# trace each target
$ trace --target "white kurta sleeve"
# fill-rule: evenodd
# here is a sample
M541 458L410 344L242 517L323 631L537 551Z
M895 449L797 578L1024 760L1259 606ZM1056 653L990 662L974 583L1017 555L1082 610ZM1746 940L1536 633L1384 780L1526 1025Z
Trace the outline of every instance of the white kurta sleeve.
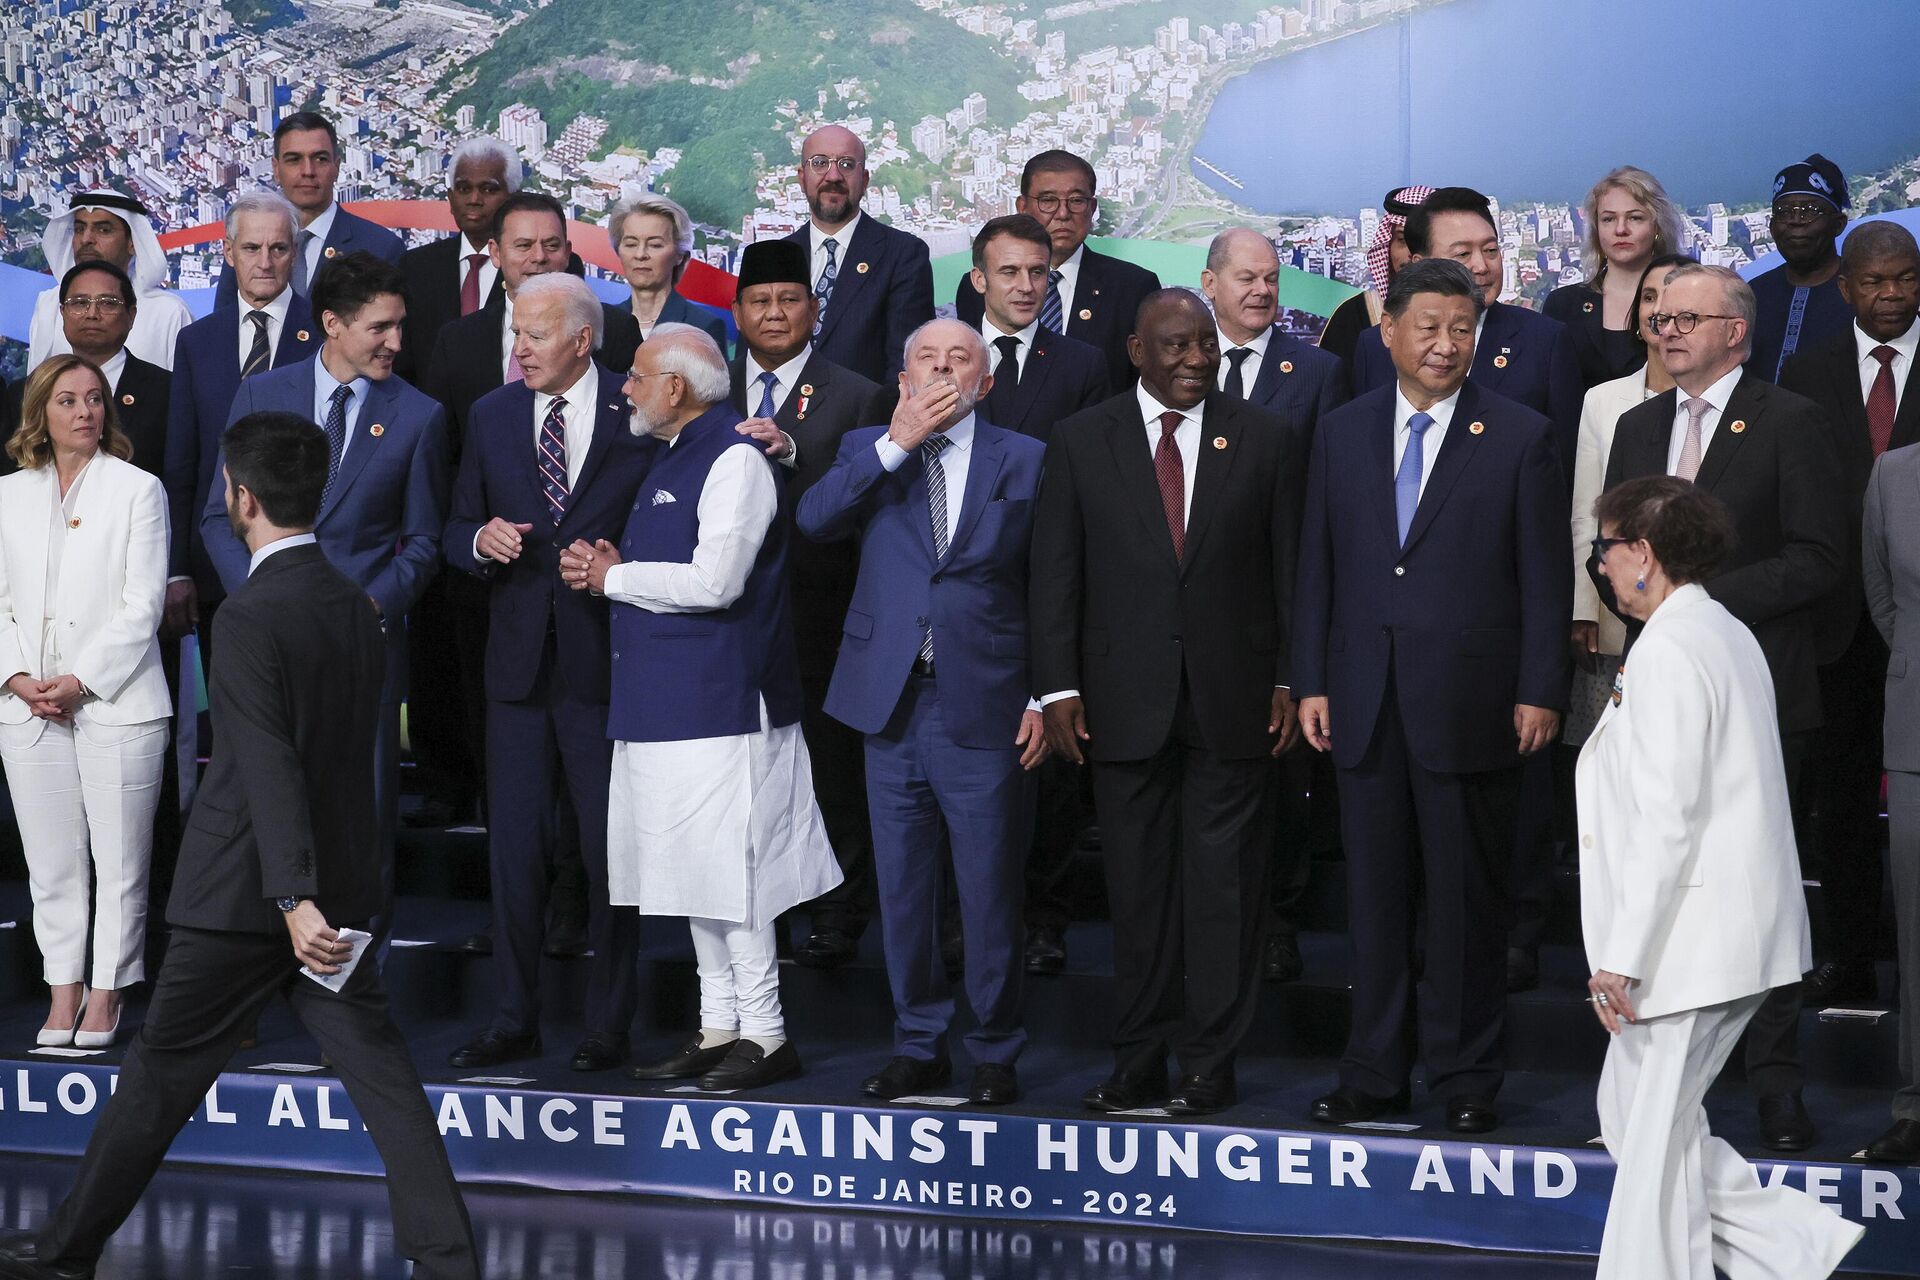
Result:
M698 538L691 562L624 562L608 570L604 593L609 599L658 613L693 613L723 610L740 597L778 508L774 475L758 449L735 447L726 449L709 470L698 504Z

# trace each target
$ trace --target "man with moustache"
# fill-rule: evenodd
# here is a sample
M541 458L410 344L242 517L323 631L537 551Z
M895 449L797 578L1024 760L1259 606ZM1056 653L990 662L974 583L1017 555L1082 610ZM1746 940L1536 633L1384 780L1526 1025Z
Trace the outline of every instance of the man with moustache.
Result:
M399 264L407 289L408 310L396 372L419 387L431 379L431 358L440 329L452 320L474 313L489 301L500 274L488 252L495 214L507 197L520 190L525 167L515 150L495 137L481 136L467 139L454 150L448 172L447 202L456 227L455 234L406 251Z
M50 219L41 241L51 271L58 282L78 263L100 261L111 264L132 278L141 312L126 342L133 354L162 370L173 368L175 338L193 319L181 298L165 288L168 266L145 206L133 198L109 189L76 194L68 208ZM30 325L28 363L29 370L50 355L69 351L60 321L57 284L37 296Z
M785 469L795 507L832 466L843 437L851 430L888 420L892 398L875 383L825 358L810 342L817 303L811 290L806 250L789 240L757 242L743 250L733 310L742 350L730 367L732 406L747 418L735 429L758 439ZM803 700L802 730L813 763L817 798L843 879L809 907L812 929L793 957L804 966L832 969L850 962L877 906L862 736L826 713L824 707L858 570L858 546L852 539L825 541L795 536L787 547L791 605Z
M1838 241L1847 224L1850 196L1844 175L1834 162L1817 153L1778 172L1774 184L1768 224L1783 263L1749 281L1756 301L1750 368L1759 376L1778 383L1790 357L1847 331L1854 314L1839 286L1840 259Z
M1296 603L1295 680L1304 735L1315 750L1331 753L1340 789L1352 961L1352 1024L1336 1087L1312 1103L1311 1119L1333 1126L1365 1121L1405 1107L1417 1049L1450 1131L1476 1135L1498 1127L1495 1099L1504 1075L1503 883L1510 860L1522 761L1553 742L1570 677L1565 629L1572 599L1563 559L1567 506L1551 421L1478 385L1469 375L1485 287L1459 262L1431 258L1408 263L1390 285L1380 330L1396 378L1329 415L1316 436L1307 487Z
M809 208L809 223L786 238L807 250L816 310L812 341L823 356L877 383L887 383L901 369L906 335L933 316L932 273L927 245L918 238L865 217L860 206L870 180L864 143L848 129L834 124L813 131L802 144L798 177Z
M1171 288L1147 296L1128 344L1140 385L1055 426L1037 509L1030 583L1032 654L1050 748L1078 764L1090 758L1116 942L1115 1071L1082 1098L1088 1108L1112 1113L1160 1103L1179 1115L1211 1114L1235 1103L1234 1057L1255 1009L1272 850L1272 761L1295 736L1289 637L1299 498L1291 435L1280 419L1215 391L1219 359L1214 317L1192 292ZM1165 1071L1169 1048L1178 1059L1182 1080L1169 1091Z

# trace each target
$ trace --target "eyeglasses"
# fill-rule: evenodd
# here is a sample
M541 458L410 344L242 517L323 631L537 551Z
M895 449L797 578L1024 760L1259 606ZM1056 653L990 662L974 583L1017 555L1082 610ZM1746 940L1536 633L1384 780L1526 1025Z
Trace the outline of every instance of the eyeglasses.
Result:
M846 156L838 157L830 157L818 155L804 157L803 164L818 175L824 173L830 168L836 168L842 175L850 175L863 167L863 162L858 158Z
M1076 215L1084 213L1095 204L1094 197L1078 194L1062 197L1056 194L1049 193L1031 198L1031 203L1042 212L1049 214L1055 213L1064 205L1068 211Z
M1614 545L1628 545L1637 539L1630 538L1597 536L1592 539L1590 544L1593 556L1597 560L1604 560L1607 550Z
M1832 207L1821 202L1808 200L1779 203L1772 206L1771 217L1775 220L1791 224L1816 222L1828 216Z
M1701 319L1737 319L1742 317L1727 314L1709 313L1679 312L1681 313L1657 313L1648 317L1648 324L1655 334L1662 334L1670 323L1674 331L1683 336L1692 333Z
M60 303L61 307L72 314L80 315L93 311L105 316L116 315L125 309L127 304L121 297L109 295L100 296L71 296Z

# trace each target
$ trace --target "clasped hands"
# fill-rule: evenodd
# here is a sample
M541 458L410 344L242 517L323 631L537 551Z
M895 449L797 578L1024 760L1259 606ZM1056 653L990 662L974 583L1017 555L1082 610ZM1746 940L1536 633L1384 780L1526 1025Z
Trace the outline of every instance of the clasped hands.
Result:
M47 680L40 680L20 672L6 682L6 688L27 705L32 715L56 723L67 724L88 693L78 678L70 674L57 676Z
M607 570L622 562L617 547L602 538L590 543L577 539L561 552L558 558L560 576L572 589L604 594ZM523 553L525 535L531 532L533 524L511 522L496 516L483 525L475 539L475 552L500 564L511 564Z

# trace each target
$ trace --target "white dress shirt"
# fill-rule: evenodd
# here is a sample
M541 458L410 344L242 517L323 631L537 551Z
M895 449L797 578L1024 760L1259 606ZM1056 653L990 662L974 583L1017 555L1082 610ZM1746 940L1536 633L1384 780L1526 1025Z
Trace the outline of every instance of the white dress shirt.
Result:
M248 573L249 577L270 557L285 550L300 546L317 544L317 536L309 532L289 536L264 545L254 552L250 559Z
M1743 367L1736 367L1705 390L1700 398L1705 399L1709 406L1701 421L1700 438L1701 455L1704 460L1720 418L1733 391L1743 374ZM1666 464L1666 474L1676 474L1690 419L1686 404L1691 397L1684 388L1676 386L1676 407Z
M1419 494L1423 495L1456 408L1459 392L1457 388L1454 393L1424 411L1434 420L1423 434ZM1396 384L1396 414L1393 453L1393 476L1397 476L1409 441L1412 435L1409 420L1417 412Z
M1190 511L1194 488L1195 473L1203 427L1204 401L1187 410L1177 410L1162 404L1149 392L1143 380L1136 385L1137 399L1143 416L1150 463L1158 452L1163 433L1159 417L1166 412L1179 412L1184 420L1174 433L1174 441L1182 462L1183 488L1183 524L1190 524Z
M120 379L124 371L128 354L127 349L124 345L100 366L109 386L117 393Z
M323 256L325 243L340 207L336 200L324 212L298 231L310 232L312 238L307 242L305 254L306 278L310 285L321 264L325 261ZM296 231L296 246L300 238Z
M1242 362L1242 385L1245 392L1250 396L1263 363L1273 330L1269 326L1244 344L1234 342L1216 325L1220 356L1217 389L1224 391L1233 366L1227 353L1243 346L1251 353Z
M697 543L690 562L624 562L608 569L603 589L607 598L657 613L711 612L728 607L740 597L778 507L773 475L756 449L728 448L716 459L708 473L699 498Z
M237 352L239 368L244 369L254 344L255 324L247 317L257 309L265 314L270 368L278 348L293 294L289 284L278 296L262 307L256 308L241 297Z
M1025 366L1039 329L1039 321L1037 317L1024 328L1010 333L1000 329L990 317L983 315L980 331L988 346L989 370L996 372L1001 358L1000 348L994 344L1002 337L1015 337L1019 343L1015 350L1016 369L1019 376L1024 376Z
M1061 278L1054 287L1061 304L1063 330L1070 325L1076 317L1072 306L1076 294L1078 273L1083 263L1085 248L1084 243L1067 259L1052 269L1061 272Z
M1896 353L1888 367L1892 370L1896 413L1920 342L1920 321L1912 322L1904 334L1884 344L1872 338L1860 329L1857 320L1852 328L1856 341L1861 383L1862 404L1866 402L1881 367L1880 362L1870 354L1880 345L1892 347Z
M340 461L342 466L355 434L355 427L370 391L370 380L364 377L357 377L347 384L351 389L345 412L345 426L340 453ZM314 422L324 429L334 391L342 384L327 370L324 359L315 358L313 362L315 374Z
M960 515L975 433L976 416L971 412L943 432L950 444L939 454L946 493L946 508L947 540L950 546ZM910 455L884 434L875 443L875 450L883 468L889 472L897 471Z
M857 208L852 219L831 233L823 231L809 220L810 277L816 286L828 260L824 244L829 239L835 241L836 282L839 273L854 269L848 256L854 234L863 215Z
M810 342L791 359L770 371L760 365L758 353L750 353L743 366L745 377L744 391L748 416L758 416L763 387L760 380L763 374L771 372L776 376L771 391L773 413L778 414L793 391L800 385L802 374L813 353ZM799 464L797 445L789 433L781 431L782 438L785 442L785 453L774 460L791 469Z
M484 306L498 278L499 273L486 249L486 243L475 246L462 235L461 240L460 255L455 264L455 283L456 299L470 269L477 269L479 274L478 301L480 306ZM470 267L467 257L478 253L482 259L476 268Z

